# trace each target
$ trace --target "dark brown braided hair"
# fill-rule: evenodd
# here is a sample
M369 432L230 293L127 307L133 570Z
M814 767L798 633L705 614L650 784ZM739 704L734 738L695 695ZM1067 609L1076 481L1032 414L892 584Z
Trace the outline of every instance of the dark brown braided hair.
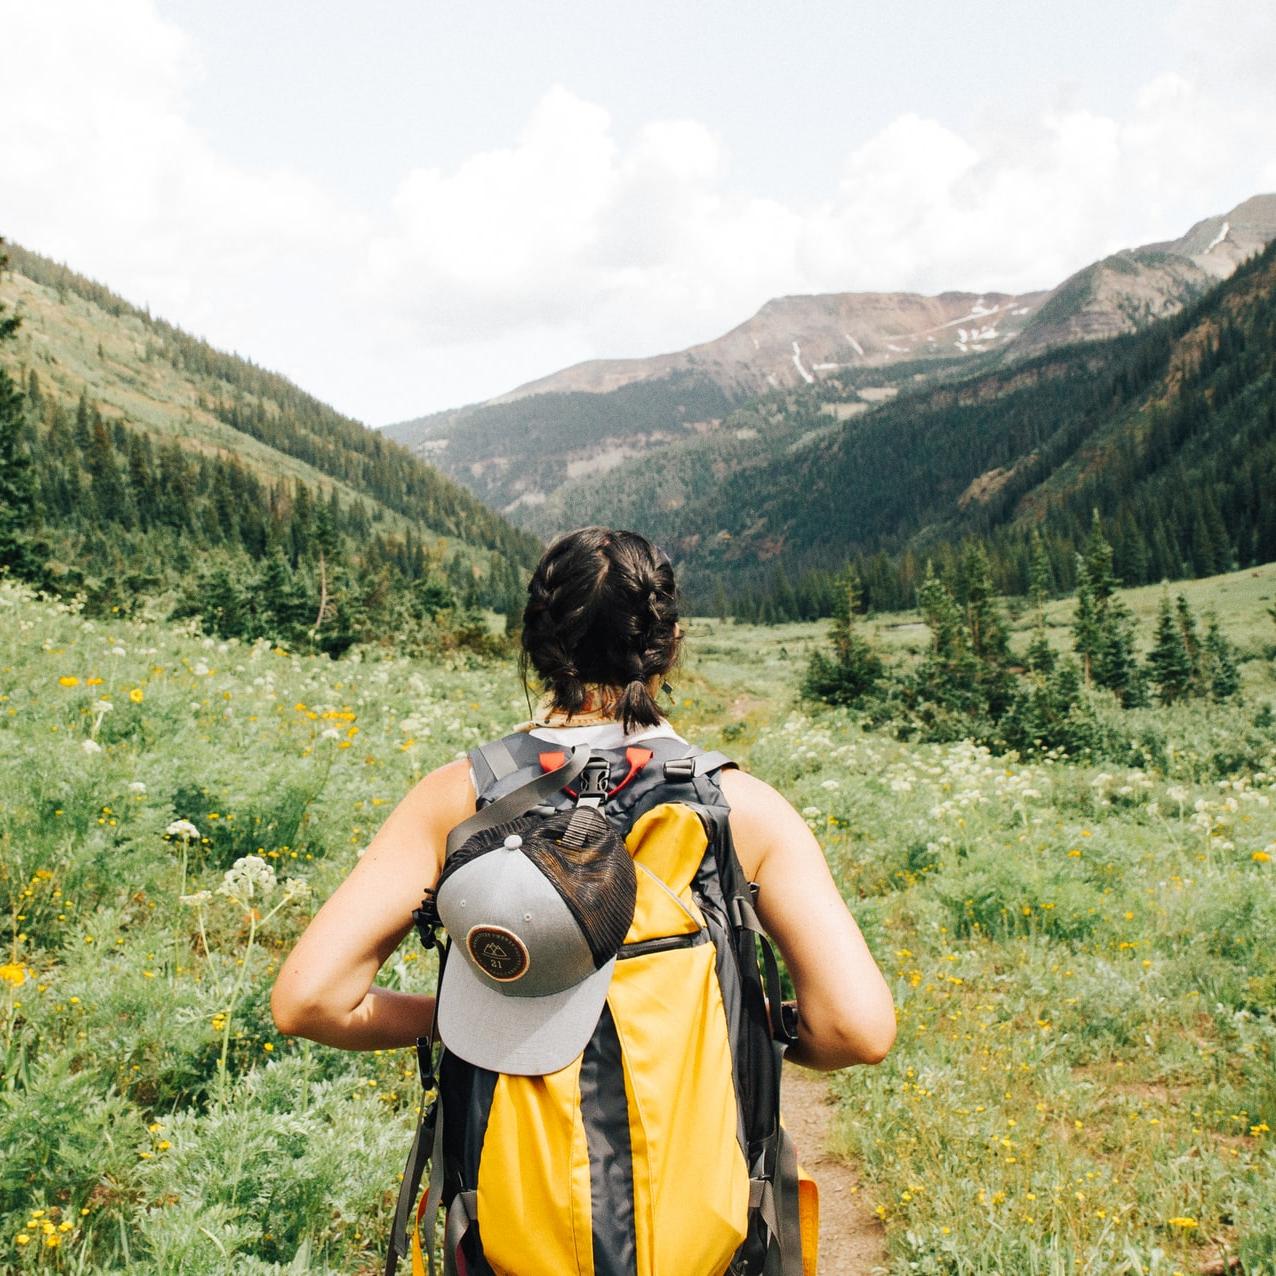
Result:
M589 526L563 534L548 547L531 577L523 619L521 669L525 683L529 665L536 670L557 708L571 714L583 708L588 683L617 687L620 693L614 709L627 733L637 725L656 725L662 717L647 685L654 676L666 674L676 662L679 652L676 585L669 557L637 532Z

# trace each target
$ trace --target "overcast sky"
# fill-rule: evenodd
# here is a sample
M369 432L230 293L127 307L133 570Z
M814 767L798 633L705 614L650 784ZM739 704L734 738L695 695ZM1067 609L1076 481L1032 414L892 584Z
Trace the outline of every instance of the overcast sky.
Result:
M1015 291L1051 285L1086 262L1121 247L1165 238L1276 184L1276 10L1271 0L1069 0L1068 4L915 0L907 5L696 0L406 3L383 0L0 0L0 235L57 258L220 346L248 356L362 420L376 425L490 396L584 358L654 354L718 336L777 294L862 289Z

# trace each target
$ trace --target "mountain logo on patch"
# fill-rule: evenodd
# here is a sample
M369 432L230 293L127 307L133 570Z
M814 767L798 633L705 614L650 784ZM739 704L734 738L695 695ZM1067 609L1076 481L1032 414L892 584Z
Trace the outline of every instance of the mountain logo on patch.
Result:
M502 927L492 926L476 926L467 934L466 945L470 956L479 970L493 979L502 982L512 982L522 977L529 967L530 959L528 951L522 940L512 932Z

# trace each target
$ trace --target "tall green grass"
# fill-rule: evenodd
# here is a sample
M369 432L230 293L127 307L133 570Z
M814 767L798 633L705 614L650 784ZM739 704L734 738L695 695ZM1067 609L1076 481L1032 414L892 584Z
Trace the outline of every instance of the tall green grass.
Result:
M0 1271L173 1273L378 1272L418 1094L410 1051L345 1053L277 1034L267 998L280 959L398 800L422 773L522 719L527 707L512 669L353 656L337 662L205 639L148 621L104 625L0 583L0 1067ZM816 832L898 999L900 1039L883 1065L838 1075L838 1147L862 1167L863 1193L884 1222L892 1271L950 1273L1192 1273L1237 1254L1250 1274L1276 1271L1276 1023L1276 751L1258 710L1276 686L1255 625L1243 710L1207 706L1139 711L1149 753L1136 764L1078 767L1059 757L1025 763L964 744L917 747L868 732L847 712L803 713L792 694L817 625L766 630L691 621L688 664L677 673L675 719L690 737L732 751L792 798ZM379 977L390 986L425 990L432 978L410 935ZM243 857L255 857L252 898L233 874Z

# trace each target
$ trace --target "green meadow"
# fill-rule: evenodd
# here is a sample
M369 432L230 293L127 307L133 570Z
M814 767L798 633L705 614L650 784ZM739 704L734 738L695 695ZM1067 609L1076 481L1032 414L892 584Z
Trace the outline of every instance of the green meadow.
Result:
M1212 605L1241 653L1242 699L1120 711L1148 755L1077 764L1062 756L998 757L970 744L911 744L863 728L853 713L801 706L795 688L822 626L692 622L671 716L692 739L728 750L787 794L810 822L897 996L900 1037L884 1063L836 1075L838 1149L859 1167L868 1207L884 1222L892 1273L1276 1273L1276 623L1276 567L1181 585L1197 612ZM527 706L512 665L453 656L431 664L358 648L338 661L293 655L267 643L220 642L148 617L108 623L0 582L0 888L5 920L0 966L0 1271L178 1273L378 1273L419 1095L411 1051L342 1052L278 1034L269 1016L268 993L282 956L398 800L424 772L524 718ZM391 987L428 990L432 974L411 934L379 976ZM868 622L895 660L926 643L914 616ZM1159 589L1128 592L1148 642ZM1065 600L1050 609L1062 647L1070 608Z

